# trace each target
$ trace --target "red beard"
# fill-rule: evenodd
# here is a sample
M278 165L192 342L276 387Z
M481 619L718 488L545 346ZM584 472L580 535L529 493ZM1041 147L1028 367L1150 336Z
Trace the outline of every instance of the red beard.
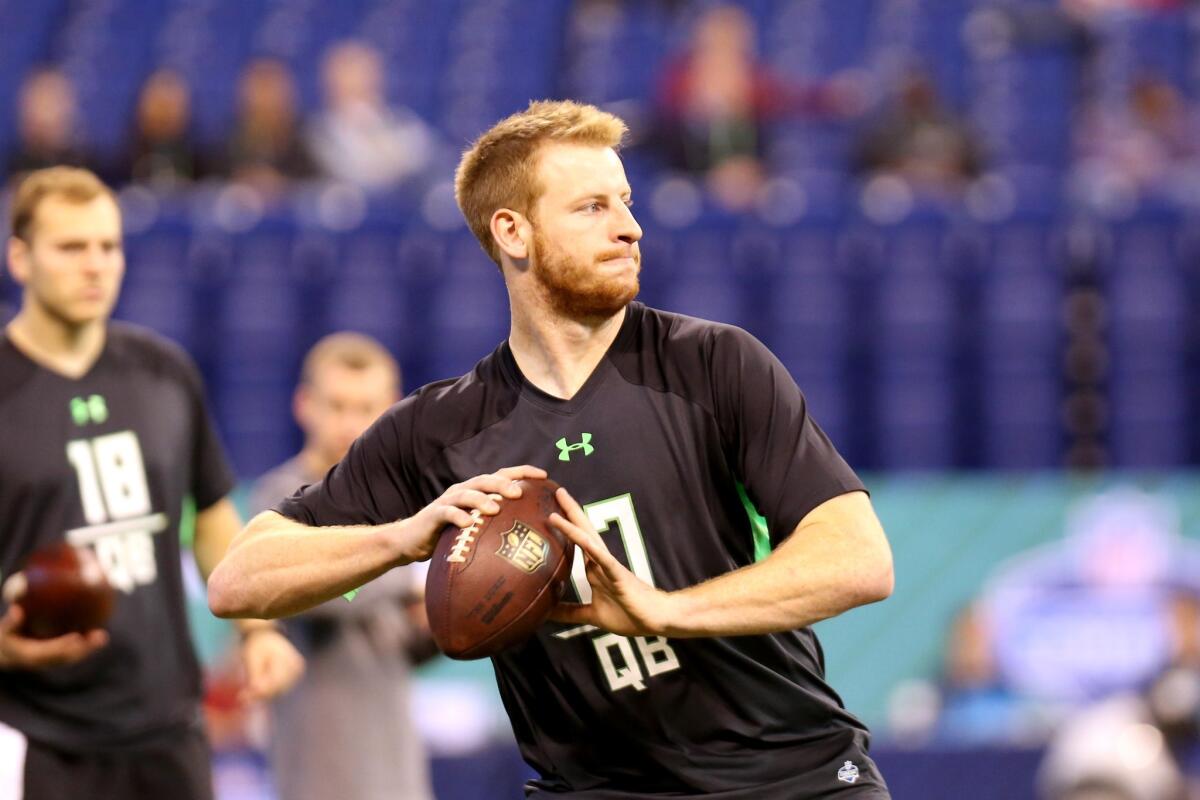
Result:
M533 274L551 308L560 315L572 319L590 319L612 317L637 296L640 287L636 272L631 281L623 276L606 275L595 268L605 260L628 255L624 250L602 253L591 264L582 264L553 247L535 230L533 257L530 262ZM634 258L640 273L640 254L634 251Z

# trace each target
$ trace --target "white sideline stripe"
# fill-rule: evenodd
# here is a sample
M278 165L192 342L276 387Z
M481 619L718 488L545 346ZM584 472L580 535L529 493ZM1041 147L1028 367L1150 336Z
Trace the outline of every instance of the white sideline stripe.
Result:
M573 638L579 635L589 633L598 630L595 625L584 625L558 632L553 635L560 639L568 639Z
M0 723L0 798L7 800L22 800L24 793L24 778L27 749L27 738L16 729Z
M129 519L71 529L66 532L67 541L74 546L83 546L109 536L138 531L154 534L165 530L168 524L168 518L163 512Z

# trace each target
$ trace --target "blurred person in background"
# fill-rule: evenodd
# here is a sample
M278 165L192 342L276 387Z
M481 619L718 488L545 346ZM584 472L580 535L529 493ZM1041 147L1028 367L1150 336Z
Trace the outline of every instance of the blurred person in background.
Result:
M1051 796L1049 800L1139 800L1136 796L1130 794L1120 785L1109 781L1088 779Z
M422 572L412 566L392 570L361 589L350 602L340 597L284 621L284 629L306 658L307 670L295 689L272 702L272 765L280 800L432 800L427 759L413 720L409 698L414 664L435 653L424 616ZM292 408L305 437L302 452L264 475L256 483L249 502L255 515L308 485L318 482L346 453L353 441L402 396L400 367L381 343L358 333L335 333L320 340L307 354Z
M914 68L907 71L895 86L893 101L863 132L856 146L854 170L867 178L883 175L898 177L916 191L934 194L955 194L981 173L984 160L982 146L976 135L959 116L945 106L930 75L923 70Z
M22 84L18 101L17 120L18 143L7 162L7 170L14 185L29 172L58 165L86 166L89 160L81 141L78 129L76 90L70 79L58 69L44 68L32 72Z
M1026 707L1001 678L997 665L992 632L986 615L974 603L961 610L953 622L947 642L941 683L939 687L941 708L935 733L939 741L959 743L1036 740L1042 733L1037 727L1037 721L1029 718Z
M1043 742L1059 722L1105 698L1130 694L1172 665L1200 669L1200 546L1179 534L1179 510L1168 499L1129 488L1118 488L1083 499L1067 513L1065 537L1013 558L995 571L978 597L957 617L947 643L946 668L937 733L945 741Z
M231 179L254 189L267 198L278 197L292 181L313 177L317 171L299 128L296 89L292 73L284 63L274 59L262 58L251 61L244 69L239 79L237 116L224 154L224 172Z
M787 115L801 113L831 116L854 112L854 94L844 82L832 81L827 85L795 86L774 75L757 59L754 21L739 5L717 5L703 12L696 22L686 52L669 63L659 81L656 106L659 116L655 137L670 167L703 176L715 200L730 210L745 210L753 201L766 175L763 162L770 124Z
M1114 696L1083 709L1062 725L1052 738L1037 776L1039 795L1046 800L1117 797L1132 800L1188 800L1198 795L1190 792L1183 766L1200 742L1200 676L1193 667L1174 666L1157 676L1144 691ZM1109 795L1102 794L1098 787L1107 787Z
M167 191L183 187L205 176L200 154L190 133L191 100L189 87L179 74L169 69L159 69L149 76L142 88L137 102L131 148L124 173L126 179L155 189Z
M8 261L13 277L23 289L21 309L0 338L0 573L13 577L33 549L65 540L77 548L92 548L118 598L107 628L36 641L21 635L20 583L7 581L0 620L0 797L29 799L102 798L206 800L212 796L210 755L200 719L201 676L186 616L179 530L187 496L195 503L194 555L206 577L239 529L240 519L228 495L235 482L206 407L201 379L192 361L177 346L143 329L109 320L124 275L120 210L110 189L88 170L61 167L32 172L18 187L12 203ZM271 621L239 621L248 693L264 699L288 688L304 669L301 657Z
M1170 188L1173 183L1181 179L1194 184L1197 178L1197 158L1200 154L1197 137L1200 132L1195 112L1177 88L1159 75L1147 72L1137 76L1130 87L1126 103L1115 110L1095 101L1084 108L1077 139L1078 163L1076 167L1078 178L1083 181L1085 198L1107 187L1129 190L1140 194Z
M315 159L325 176L354 184L369 190L389 189L423 173L433 159L437 145L437 138L430 126L410 109L389 106L385 97L383 65L380 54L368 45L353 40L334 45L323 58L322 69L324 106L309 123L308 142Z

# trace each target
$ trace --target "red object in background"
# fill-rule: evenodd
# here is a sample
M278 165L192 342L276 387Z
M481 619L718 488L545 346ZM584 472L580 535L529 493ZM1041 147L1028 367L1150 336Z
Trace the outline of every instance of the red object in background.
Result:
M23 583L23 591L16 601L26 614L19 633L32 638L43 639L101 628L107 621L113 609L114 591L107 581L99 562L89 548L75 548L63 540L38 549L31 553L23 569L11 578Z
M561 596L574 559L574 544L547 523L550 513L562 512L554 495L559 485L549 480L522 480L523 495L517 499L499 498L500 512L492 517L475 513L476 523L467 529L445 528L432 557L426 583L426 606L432 635L443 653L455 659L473 659L493 655L527 640L540 626Z

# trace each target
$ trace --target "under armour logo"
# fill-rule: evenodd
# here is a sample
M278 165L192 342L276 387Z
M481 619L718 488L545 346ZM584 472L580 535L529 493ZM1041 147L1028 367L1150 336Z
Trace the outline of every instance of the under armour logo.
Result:
M555 443L560 452L559 457L559 461L570 461L570 457L571 451L582 450L585 457L591 455L595 448L590 444L593 434L585 432L581 434L581 441L574 444L568 444L567 440L564 436Z
M78 426L83 426L91 423L102 424L107 420L109 415L104 396L93 394L87 397L78 396L71 399L69 406L71 416L74 423Z

